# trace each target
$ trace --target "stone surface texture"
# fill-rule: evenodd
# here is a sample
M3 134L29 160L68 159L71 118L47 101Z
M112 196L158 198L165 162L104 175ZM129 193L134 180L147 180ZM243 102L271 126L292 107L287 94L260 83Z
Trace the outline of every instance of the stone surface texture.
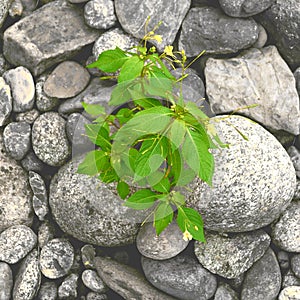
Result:
M82 280L85 286L91 290L95 292L102 293L106 292L107 288L107 287L103 281L99 276L96 271L92 270L85 270L82 274Z
M298 255L294 255L291 260L291 266L292 270L296 276L300 279L300 254L296 254Z
M23 112L16 114L16 121L19 122L25 122L31 125L31 124L35 123L34 122L40 114L39 111L34 108L28 111Z
M13 0L3 0L2 2L1 0L0 7L0 28L1 28L5 20L9 10L9 8Z
M214 296L214 300L239 300L238 293L231 288L230 285L226 284L220 284L218 287Z
M50 281L52 282L46 282L42 283L38 294L38 299L41 300L56 300L57 298L57 287L55 283L55 282Z
M13 286L13 276L12 271L10 267L7 263L3 262L0 262L0 299L5 300L10 300L11 298L11 290Z
M291 286L284 288L280 293L278 299L279 300L299 300L300 298L300 286Z
M77 289L77 285L78 287L77 281L79 276L78 275L73 273L66 277L58 288L58 298L61 299L76 299L78 294Z
M12 110L12 100L11 91L9 86L4 79L5 78L0 77L0 126L2 126L7 122Z

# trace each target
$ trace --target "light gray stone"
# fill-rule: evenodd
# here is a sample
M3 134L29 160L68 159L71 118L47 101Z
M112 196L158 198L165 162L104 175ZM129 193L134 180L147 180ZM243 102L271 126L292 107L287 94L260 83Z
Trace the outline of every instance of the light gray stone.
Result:
M268 35L265 29L262 25L258 24L258 28L259 32L258 34L258 38L254 44L253 45L254 48L263 48L265 45L268 39Z
M222 141L230 144L229 149L213 150L215 162L215 172L212 180L213 188L197 179L188 186L192 192L182 191L186 194L188 205L198 210L202 215L206 229L223 232L240 232L249 231L261 228L269 224L276 219L292 200L296 186L296 180L295 171L288 155L283 147L271 134L258 124L242 116L228 116L224 115L211 119ZM234 126L247 137L248 141L243 138L237 131Z
M13 286L13 276L12 271L9 265L4 262L0 262L0 299L3 300L10 300L11 298L11 290Z
M282 289L289 286L300 286L300 278L296 277L292 270L288 270L283 276L282 281Z
M77 292L78 282L77 284L78 276L77 274L70 274L69 276L65 278L61 284L58 289L58 298L61 299L76 299L78 294Z
M106 292L107 291L107 287L105 283L103 281L98 275L96 271L92 270L84 270L82 274L82 281L86 287L95 292L102 293Z
M9 86L1 76L0 79L0 126L2 126L7 122L12 110L12 100L11 91Z
M54 229L53 224L49 223L49 221L45 221L39 226L38 233L38 244L40 248L43 248L48 242L54 238Z
M220 5L221 7L227 15L234 17L247 17L252 16L258 14L262 12L271 6L275 1L276 0L219 0Z
M280 293L278 299L279 300L299 300L300 298L300 286L291 286L284 288Z
M21 0L13 0L9 9L9 15L13 18L17 16L21 16L23 12L23 10L24 8Z
M215 300L239 300L238 293L231 288L230 285L222 283L218 286L218 287L215 294L214 299Z
M43 87L45 92L49 97L60 98L70 98L75 96L82 92L87 85L89 81L90 77L89 72L79 64L73 61L65 61L61 63L54 69L46 80Z
M28 171L33 171L38 172L42 170L45 165L38 159L33 151L31 151L23 158L25 159L21 160L21 164L24 169Z
M70 147L65 130L65 121L58 113L54 112L46 112L38 117L34 123L32 129L32 143L33 149L38 158L45 163L51 166L60 166L65 163L68 158L70 154Z
M176 222L170 223L166 229L158 236L157 235L152 223L148 222L141 227L137 236L136 243L138 249L141 254L146 257L158 260L162 260L171 258L175 256L184 250L188 246L189 242L182 239L182 232L179 228Z
M3 132L3 137L5 148L8 154L13 158L17 160L19 160L23 159L25 155L26 155L30 148L31 144L30 137L31 139L31 128L29 124L25 122L13 122L8 124L5 128Z
M101 257L96 257L95 262L96 268L99 275L109 288L113 290L125 299L141 299L145 297L145 299L155 299L174 300L176 299L158 290L148 283L144 276L135 269L126 265L121 264L109 258Z
M188 57L196 56L197 55L204 50L208 53L232 53L248 48L254 44L258 38L259 31L257 23L253 19L232 18L226 15L219 9L212 7L195 7L190 10L183 23L179 39L179 49L184 49Z
M262 257L270 244L271 239L263 230L254 232L237 234L230 237L212 233L206 233L206 243L195 242L195 254L201 265L213 273L224 277L230 279L237 277L249 269L253 264L256 261Z
M12 0L2 0L0 4L0 28L1 28L5 20L9 10L9 8L11 4Z
M1 180L0 189L0 232L13 225L22 224L30 226L32 222L31 191L28 182L28 178L26 172L11 158L6 153L3 142L3 134L0 130L0 176Z
M70 242L67 240L59 238L56 238L49 241L41 250L40 257L39 262L40 260L40 267L42 274L48 278L53 279L59 278L65 276L70 270L73 264L74 258L74 249Z
M256 262L246 274L243 284L241 294L241 300L254 300L252 299L261 300L271 300L275 299L279 293L281 286L281 274L278 262L275 255L273 251L269 248L261 259Z
M94 259L96 255L95 249L92 245L86 244L88 245L84 245L81 249L81 258L82 262L85 267L95 268L94 263Z
M246 52L237 58L225 59L208 59L205 70L206 84L206 89L211 106L213 111L218 114L231 111L250 105L257 104L257 107L242 110L241 113L257 121L274 130L284 130L290 132L295 135L299 134L300 115L299 108L299 98L295 86L295 80L292 73L273 45L262 49L251 49Z
M22 262L22 263L16 277L13 289L13 300L30 300L34 298L39 289L41 280L41 274L39 269L38 252L34 249Z
M15 65L21 65L32 71L34 75L38 75L51 66L66 59L76 53L83 47L94 42L99 35L97 31L88 27L84 22L83 15L79 9L61 2L62 1L55 1L43 6L28 16L22 19L7 29L4 34L4 44L3 49L6 59L11 63Z
M189 9L191 4L191 0L174 0L171 2L167 0L149 0L145 1L139 0L115 0L115 8L118 19L123 29L127 32L140 39L144 37L145 33L145 24L148 16L150 20L147 28L147 32L152 30L162 20L162 24L155 33L163 36L162 43L158 44L154 42L161 51L163 50L166 45L171 45L174 41L178 31L185 16Z
M13 112L23 112L32 109L34 104L35 96L35 86L33 78L29 70L22 66L6 71L3 75L3 77L10 87L11 88L13 105Z
M298 255L294 255L291 260L291 266L292 270L297 277L300 278L300 254L296 254Z
M86 24L93 28L100 29L108 29L115 25L115 24L117 20L114 11L114 2L111 0L92 0L88 2L87 2L84 8L84 16Z
M37 119L40 114L39 114L38 110L37 110L33 108L33 109L30 110L22 113L18 113L16 116L16 121L19 122L25 122L29 124L33 124L36 119Z
M56 300L57 298L57 287L55 283L56 282L50 281L52 282L44 282L41 286L38 295L38 299L41 300Z
M282 214L279 219L275 224L272 231L272 241L280 248L286 251L291 252L300 252L300 221L299 223L300 215L300 200L296 201L293 201L289 206Z
M101 294L93 292L91 292L87 294L86 299L87 300L107 300L108 298L106 294Z
M153 260L148 258L142 257L142 267L148 281L157 288L173 296L183 300L194 299L204 300L209 299L214 295L217 287L217 281L215 277L198 263L194 258L182 255L175 256L177 257L162 261Z

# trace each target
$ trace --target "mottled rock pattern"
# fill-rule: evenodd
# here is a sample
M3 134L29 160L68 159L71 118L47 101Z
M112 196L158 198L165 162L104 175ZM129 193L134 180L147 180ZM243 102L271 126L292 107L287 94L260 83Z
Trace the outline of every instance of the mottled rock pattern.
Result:
M67 277L66 277L58 288L58 298L61 299L76 299L77 295L78 295L77 290L78 282L77 284L78 276L77 274L71 274Z
M22 19L7 29L4 34L4 44L3 49L6 59L11 63L15 65L21 65L28 68L35 75L41 74L45 70L56 63L61 61L69 57L80 50L84 46L94 42L99 35L97 31L90 28L84 23L84 19L81 11L73 6L65 4L62 5L61 1L53 1L37 10L30 15Z
M188 205L197 209L202 214L206 228L212 230L224 232L242 232L261 228L275 220L291 201L296 187L296 178L294 169L289 157L282 145L271 134L258 124L242 116L227 116L228 118L222 121L215 117L218 122L214 122L217 131L222 141L230 144L230 148L214 152L215 164L215 171L213 179L213 189L197 180L189 185L193 192L187 196ZM246 142L233 126L237 127L248 138Z
M282 281L282 289L289 286L300 286L300 278L296 277L292 270L288 270L283 276Z
M9 67L9 66L6 60L5 59L4 55L1 52L0 54L0 73L1 77L2 75Z
M217 286L216 278L199 264L197 262L194 258L182 255L177 256L168 260L160 261L154 260L142 257L142 267L146 277L155 287L173 296L183 300L186 299L198 299L202 300L209 299L213 296L216 290Z
M218 287L214 296L214 300L239 300L238 293L231 288L230 285L226 284L220 284Z
M300 200L297 201L293 201L289 207L284 211L279 219L275 224L273 228L272 235L272 241L280 248L289 252L300 252L300 225L299 221L300 217Z
M107 287L103 281L98 275L96 271L92 270L84 270L82 274L82 281L86 287L95 292L102 293L106 292L107 288Z
M163 50L165 46L173 43L177 33L184 18L189 9L191 2L190 0L175 0L171 2L166 0L161 0L157 1L153 0L144 1L140 0L115 0L115 8L118 19L123 29L127 32L140 39L145 35L145 22L149 16L150 20L148 26L148 31L152 30L161 20L162 24L155 33L162 35L163 39L162 43L157 45L160 50Z
M96 268L99 275L102 279L108 286L108 287L116 292L121 296L126 299L137 299L141 298L147 294L147 299L155 299L174 300L176 299L158 290L148 283L144 276L135 269L126 265L121 264L109 258L101 257L96 257L95 262Z
M46 80L43 87L45 92L49 97L56 98L68 98L73 97L77 95L84 90L88 83L90 78L89 72L79 64L73 61L65 61L61 63L54 69Z
M197 56L201 51L205 50L208 53L232 53L248 48L254 44L257 40L259 31L257 23L253 19L232 18L226 15L219 9L212 7L196 7L191 9L183 22L179 40L179 49L184 49L188 57Z
M9 8L12 2L12 0L3 0L2 2L1 0L0 7L0 28L1 28L5 20L8 13Z
M84 245L81 249L81 258L82 262L86 267L95 268L94 263L94 259L96 255L95 249L92 245L86 244L88 245Z
M299 300L300 298L300 286L291 286L284 288L280 293L278 299L279 300Z
M70 154L70 147L65 130L65 121L58 113L54 112L46 112L38 117L33 125L32 130L32 143L33 149L38 158L45 163L51 166L59 166L65 163Z
M100 29L109 29L115 24L117 20L114 11L114 2L111 0L92 0L88 2L87 3L84 8L84 16L86 24L93 28Z
M25 112L16 114L16 121L19 122L25 122L29 124L33 124L34 122L40 114L39 115L39 111L34 108L30 110Z
M281 286L281 274L278 262L275 255L273 251L269 248L261 259L256 262L246 274L243 284L241 294L241 300L251 300L255 299L260 300L271 300L276 298L280 290Z
M1 76L0 79L0 126L2 126L7 122L12 110L12 100L11 91L9 86Z
M51 240L41 249L40 258L40 265L42 274L48 278L53 279L59 278L66 275L70 270L73 264L74 258L74 249L70 242L66 240L57 238Z
M300 254L293 256L291 260L291 266L292 270L297 277L300 278Z
M52 282L44 282L41 286L38 295L38 299L41 300L56 300L57 298L57 287L55 283L55 282L50 281Z
M12 271L9 265L4 262L0 262L0 299L5 300L10 300L11 298L11 290L13 286L13 276Z
M158 237L152 223L148 222L141 227L137 236L136 243L138 249L140 253L146 257L158 260L162 260L171 258L175 256L184 250L188 245L189 241L183 240L182 236L182 232L179 228L176 222L172 222Z
M33 78L29 70L22 66L6 71L3 75L3 77L10 87L11 89L13 105L13 112L23 112L32 109L34 104L35 86Z
M86 299L87 300L107 300L108 298L106 294L101 294L93 292L91 292L87 294Z
M38 230L38 244L40 248L43 248L48 242L54 238L54 229L52 224L47 221L44 221L40 226Z
M228 237L212 233L207 233L205 235L207 243L200 243L196 241L195 246L195 253L197 258L202 265L211 272L230 279L237 277L246 271L252 266L254 262L261 258L266 250L267 250L271 240L269 236L264 231L260 230L255 232L238 234L231 237Z
M33 299L39 288L41 280L41 274L39 268L38 253L35 249L23 260L16 277L13 289L13 300L29 300Z
M38 159L33 151L31 151L23 158L25 159L21 160L21 164L24 169L28 171L33 171L38 172L42 170L45 165L44 166L43 162Z

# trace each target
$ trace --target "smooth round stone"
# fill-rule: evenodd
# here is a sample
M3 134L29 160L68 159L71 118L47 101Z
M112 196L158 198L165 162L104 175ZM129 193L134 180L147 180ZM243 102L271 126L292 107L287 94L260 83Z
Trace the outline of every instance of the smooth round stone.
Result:
M293 256L291 260L291 266L292 270L297 277L300 278L300 254L296 254L298 255Z
M300 298L300 286L291 286L284 288L280 293L278 299L279 300L299 300Z
M13 276L12 271L9 265L4 262L0 262L0 299L3 300L10 300L11 298L11 290L13 286Z
M107 288L106 284L103 281L98 275L96 271L92 270L84 270L82 274L82 280L85 286L91 290L95 292L102 293L106 292Z
M65 130L65 121L58 113L54 112L48 112L39 116L33 125L32 132L32 143L33 149L38 158L45 163L51 166L60 166L65 163L70 154L70 147Z
M44 91L49 97L64 98L68 98L73 97L80 93L87 85L89 81L90 77L89 72L79 64L73 61L64 61L57 66L52 72L47 79L44 84Z
M58 289L58 298L61 299L76 299L78 294L77 292L77 288L78 284L77 285L78 275L76 274L72 274L67 277L64 280Z
M247 118L240 116L220 116L213 119L218 134L223 142L231 144L229 149L213 150L215 165L215 169L212 183L213 187L209 187L206 183L202 183L198 178L188 185L192 192L183 192L187 194L187 204L200 212L203 218L206 229L223 232L240 232L249 231L261 228L269 224L276 219L292 200L296 187L296 178L294 168L286 151L276 138L258 124ZM235 127L247 137L246 141L238 132Z
M41 286L39 291L38 298L40 300L56 300L57 298L57 287L55 283L55 282L50 281L52 282L44 282Z
M74 249L70 242L66 240L58 238L56 238L49 241L41 250L40 257L40 261L41 271L46 278L54 279L62 277L66 275L70 270L73 264L74 258Z
M24 225L14 225L3 231L0 235L0 260L4 261L8 263L13 264L17 262L28 254L35 246L37 241L37 237L35 233L28 227Z
M171 258L175 256L184 250L188 246L189 242L182 239L182 232L179 228L176 222L170 223L166 229L158 236L157 235L152 223L148 222L142 226L137 236L136 243L138 249L141 254L146 257L158 260L162 260Z

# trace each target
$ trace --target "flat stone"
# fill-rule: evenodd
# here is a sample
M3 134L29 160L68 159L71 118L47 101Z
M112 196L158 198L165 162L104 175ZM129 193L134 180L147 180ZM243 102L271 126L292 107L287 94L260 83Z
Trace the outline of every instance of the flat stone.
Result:
M33 151L29 151L29 153L25 156L23 160L21 160L21 164L24 169L28 171L33 171L37 172L41 171L44 167L45 166L42 161L41 161L38 159Z
M227 237L212 233L206 233L206 243L195 242L195 254L201 265L213 273L229 279L237 277L246 271L252 266L254 262L261 258L269 247L271 239L263 230L254 232L238 234L231 237Z
M32 109L34 104L35 86L33 78L29 70L22 66L21 66L14 69L10 69L3 74L3 77L10 87L11 88L13 105L13 112L23 112Z
M213 111L218 114L235 110L248 105L258 104L258 107L243 110L240 112L253 119L274 130L285 130L295 135L299 134L300 115L299 108L299 99L295 85L295 80L293 74L279 54L275 46L270 46L262 49L251 49L246 52L237 58L225 59L208 59L205 69L206 85L207 94Z
M172 222L158 237L152 223L148 222L141 227L137 236L136 243L138 249L141 254L146 257L158 260L162 260L171 258L175 256L184 250L188 246L189 242L182 239L182 232L179 228L176 222Z
M231 288L230 285L222 283L218 286L218 287L215 294L214 299L215 300L239 300L238 293Z
M16 121L19 122L25 122L29 124L33 124L34 122L38 117L40 115L39 111L34 108L28 111L16 114Z
M22 160L29 150L31 145L31 128L29 124L25 122L13 122L8 124L5 128L3 132L3 137L5 148L8 154L13 158L17 160Z
M77 281L79 276L76 274L70 274L69 276L65 278L61 284L58 289L58 298L61 299L76 299L78 294L77 292L77 288L78 286Z
M102 293L106 292L107 290L107 286L99 276L96 271L92 270L84 270L82 273L82 281L86 287L95 292Z
M300 298L300 286L291 286L284 288L280 293L278 299L279 300L299 300Z
M70 147L65 130L65 121L58 113L54 112L46 112L38 117L34 123L32 129L32 143L33 149L38 158L45 163L51 166L60 166L65 163L68 158L70 154Z
M261 300L271 300L276 298L279 293L281 286L281 274L278 262L275 255L273 251L269 248L261 259L256 262L246 274L243 284L241 294L241 300L254 300L252 299Z
M102 279L108 286L111 289L117 293L125 299L140 299L146 295L148 299L155 299L174 300L176 299L158 290L149 283L147 281L144 276L135 269L126 265L121 264L109 258L101 257L96 257L95 262L96 268L99 275Z
M0 299L3 300L10 300L11 298L11 290L13 286L13 276L12 271L9 265L4 262L0 262Z
M48 278L53 279L59 278L67 275L71 268L73 264L74 258L74 249L70 242L64 239L56 238L49 241L41 250L40 257L39 262L40 260L40 266L42 274Z
M55 230L54 229L53 224L49 223L49 221L45 221L39 226L38 233L38 244L40 248L43 248L48 242L54 238L54 234Z
M291 266L292 270L297 277L300 278L300 254L296 254L298 255L294 255L291 260Z
M219 9L212 7L195 7L190 10L183 23L179 39L179 49L184 49L188 57L196 56L204 50L208 53L216 54L219 53L232 53L251 47L257 40L259 32L257 23L252 19L234 18L227 16Z
M213 275L201 266L194 258L182 255L175 256L177 257L162 261L153 260L148 258L142 257L142 267L146 277L150 283L159 289L175 297L183 300L194 299L204 300L209 299L214 295L217 287L217 281L214 275Z
M234 17L247 17L252 16L258 14L262 12L268 8L273 4L274 4L275 0L219 0L220 5L221 7L227 15Z
M171 45L174 41L178 31L185 16L189 9L191 4L191 0L174 0L171 2L167 0L150 0L146 1L140 0L135 0L134 5L132 5L132 1L128 0L115 0L115 9L118 20L125 31L140 39L144 37L145 33L145 23L148 17L150 21L147 28L147 32L152 30L162 20L162 24L154 34L160 34L163 38L162 43L158 44L154 42L158 47L162 51L166 45Z
M279 219L274 225L272 232L272 241L280 248L286 251L291 252L300 252L300 225L299 221L300 217L300 200L296 201L293 201L289 206L282 214Z
M79 64L73 61L64 61L57 66L52 72L47 79L44 84L44 91L49 97L60 98L68 98L73 97L77 95L84 90L88 83L90 78L89 72Z
M5 20L9 10L9 8L12 2L12 0L3 0L2 2L1 0L0 7L0 28L1 28Z
M38 294L38 299L41 300L56 300L57 298L57 287L55 283L56 282L50 281L52 282L46 282L42 283Z
M84 16L86 24L93 28L100 29L108 29L115 25L115 24L117 20L114 11L114 2L111 0L92 0L88 2L87 2L84 8Z
M3 126L7 122L12 110L12 100L11 91L9 86L6 82L1 76L0 78L0 126Z
M298 0L276 0L274 4L268 9L261 14L259 16L258 20L265 28L274 41L276 46L287 63L294 65L298 67L300 63L300 33L299 29L300 17L300 6Z
M41 273L39 269L38 252L35 248L24 260L21 265L16 277L13 289L13 300L30 300L34 298L39 289L41 280Z
M198 210L202 215L206 229L223 232L240 232L249 231L261 228L273 222L289 204L293 197L296 186L295 170L289 157L285 150L275 137L258 124L242 116L227 116L223 115L212 119L221 140L230 144L229 149L213 150L215 162L215 171L212 182L214 187L212 188L196 179L189 186L192 192L181 191L186 194L188 205ZM234 126L247 137L248 141L239 134L233 126Z
M30 15L22 19L7 29L4 34L4 43L3 50L6 58L12 65L21 65L28 68L35 76L41 74L43 71L57 63L64 60L73 55L83 47L94 42L99 35L99 32L90 28L84 23L84 19L81 10L71 5L66 4L61 1L55 1L43 6L35 11Z
M32 221L31 191L28 182L28 177L25 171L11 158L6 153L3 142L3 135L0 130L0 176L1 180L0 189L0 232L13 225L22 224L30 226Z

